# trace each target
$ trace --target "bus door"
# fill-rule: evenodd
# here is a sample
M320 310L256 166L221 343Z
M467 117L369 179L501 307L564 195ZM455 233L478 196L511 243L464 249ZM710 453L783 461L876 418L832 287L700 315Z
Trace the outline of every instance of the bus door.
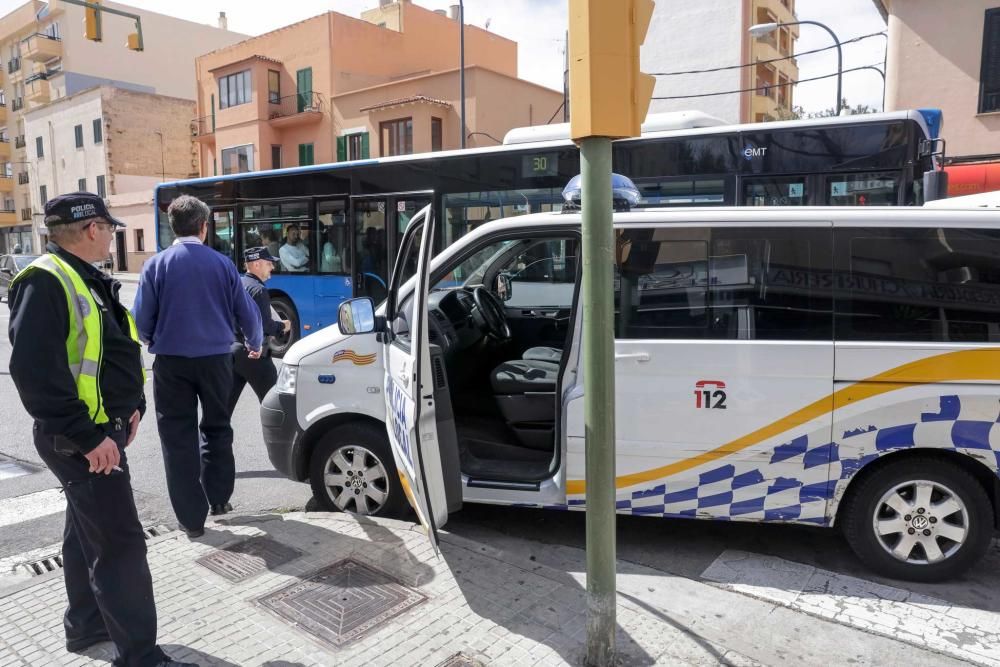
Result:
M315 200L317 228L313 234L315 242L310 251L314 253L317 259L315 267L317 275L314 281L314 295L317 329L335 323L340 302L352 297L351 255L350 251L351 239L349 226L347 222L348 200L347 196Z
M235 227L235 212L232 207L212 209L212 223L206 243L223 254L235 260L236 254L234 231Z
M398 252L400 241L411 218L424 206L431 203L431 193L410 193L373 197L355 197L351 198L352 216L353 255L352 273L354 284L354 295L371 297L377 305L386 297L390 272Z

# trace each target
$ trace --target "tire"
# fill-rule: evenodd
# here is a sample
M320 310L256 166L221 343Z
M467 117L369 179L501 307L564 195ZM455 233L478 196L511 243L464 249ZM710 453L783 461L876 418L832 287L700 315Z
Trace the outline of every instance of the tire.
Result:
M904 458L889 464L861 480L858 487L849 491L843 510L843 531L854 552L871 569L890 578L913 581L934 582L956 577L977 562L989 547L994 525L994 512L988 495L978 480L957 465L934 458Z
M291 325L289 333L270 338L269 345L272 357L282 358L293 343L300 339L300 326L298 316L295 308L291 301L285 297L276 297L271 300L272 309L277 313L279 319L285 319L290 321Z
M383 429L368 423L350 423L336 427L325 434L315 448L310 461L310 483L317 503L326 511L344 511L381 517L400 518L407 514L409 506L400 483L387 435ZM328 474L344 482L344 486L330 485L326 479ZM379 503L377 498L383 494L385 498Z

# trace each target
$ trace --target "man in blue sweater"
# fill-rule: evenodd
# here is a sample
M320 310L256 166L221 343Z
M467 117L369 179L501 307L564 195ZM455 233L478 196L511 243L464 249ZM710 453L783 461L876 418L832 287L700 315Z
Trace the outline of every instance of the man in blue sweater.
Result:
M262 321L257 306L245 291L233 261L204 244L210 210L202 201L188 195L175 198L168 210L169 223L176 237L172 246L147 261L142 272L133 309L139 336L156 356L153 366L154 401L170 500L179 523L191 538L202 536L207 513L220 514L226 513L235 482L235 463L232 449L233 433L227 406L234 372L231 348L234 321L242 332L250 358L259 358L263 341ZM203 417L198 424L198 401Z

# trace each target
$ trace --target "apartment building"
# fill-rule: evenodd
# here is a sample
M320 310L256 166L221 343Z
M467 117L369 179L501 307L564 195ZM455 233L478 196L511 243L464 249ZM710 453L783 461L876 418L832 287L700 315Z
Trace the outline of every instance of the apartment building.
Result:
M196 105L190 100L108 86L100 86L56 100L24 114L24 129L29 159L26 171L31 209L41 211L46 200L56 194L81 190L94 192L114 204L118 195L134 195L124 200L132 207L136 199L149 203L149 221L133 218L134 227L118 231L113 254L116 271L135 271L155 250L152 222L152 195L156 183L197 175L196 153L190 135L190 120Z
M198 115L192 126L200 148L199 166L204 176L436 150L460 148L462 136L457 5L449 12L429 10L407 0L380 0L380 5L355 18L332 11L205 55L197 59ZM517 43L480 28L465 26L467 146L495 145L511 127L545 123L560 110L562 93L517 78Z
M798 78L797 62L793 56L800 26L785 25L759 39L754 39L748 32L751 25L767 23L787 24L796 21L795 0L658 0L641 56L642 71L658 74L653 97L677 97L651 101L650 112L699 110L732 123L763 122L791 117L793 84ZM701 93L712 93L701 97L685 97Z
M946 143L946 169L949 174L949 195L953 196L1000 190L1000 3L995 0L965 0L948 4L947 9L934 0L872 0L888 25L886 109L939 108L943 113Z
M55 0L29 0L0 19L0 203L0 252L20 241L22 248L37 251L45 231L40 216L44 202L39 200L33 140L26 135L25 115L53 102L101 85L193 101L196 91L194 60L201 53L242 40L246 36L215 26L203 25L109 2L105 6L140 15L145 47L143 52L126 49L126 36L136 30L133 20L108 14L102 20L103 41L97 43L84 38L84 7ZM76 188L76 181L50 182L45 194L51 197ZM190 148L184 148L182 154L189 158ZM88 174L88 180L96 181L96 174ZM61 159L61 155L49 153L52 158Z

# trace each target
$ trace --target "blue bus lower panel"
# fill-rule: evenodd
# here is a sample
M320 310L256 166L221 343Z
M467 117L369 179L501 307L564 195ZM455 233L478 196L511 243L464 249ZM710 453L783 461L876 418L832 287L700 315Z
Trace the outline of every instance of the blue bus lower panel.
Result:
M300 336L304 336L337 322L338 308L343 301L352 297L352 281L349 275L309 275L279 274L271 277L267 284L272 298L287 298L292 302L299 320Z

